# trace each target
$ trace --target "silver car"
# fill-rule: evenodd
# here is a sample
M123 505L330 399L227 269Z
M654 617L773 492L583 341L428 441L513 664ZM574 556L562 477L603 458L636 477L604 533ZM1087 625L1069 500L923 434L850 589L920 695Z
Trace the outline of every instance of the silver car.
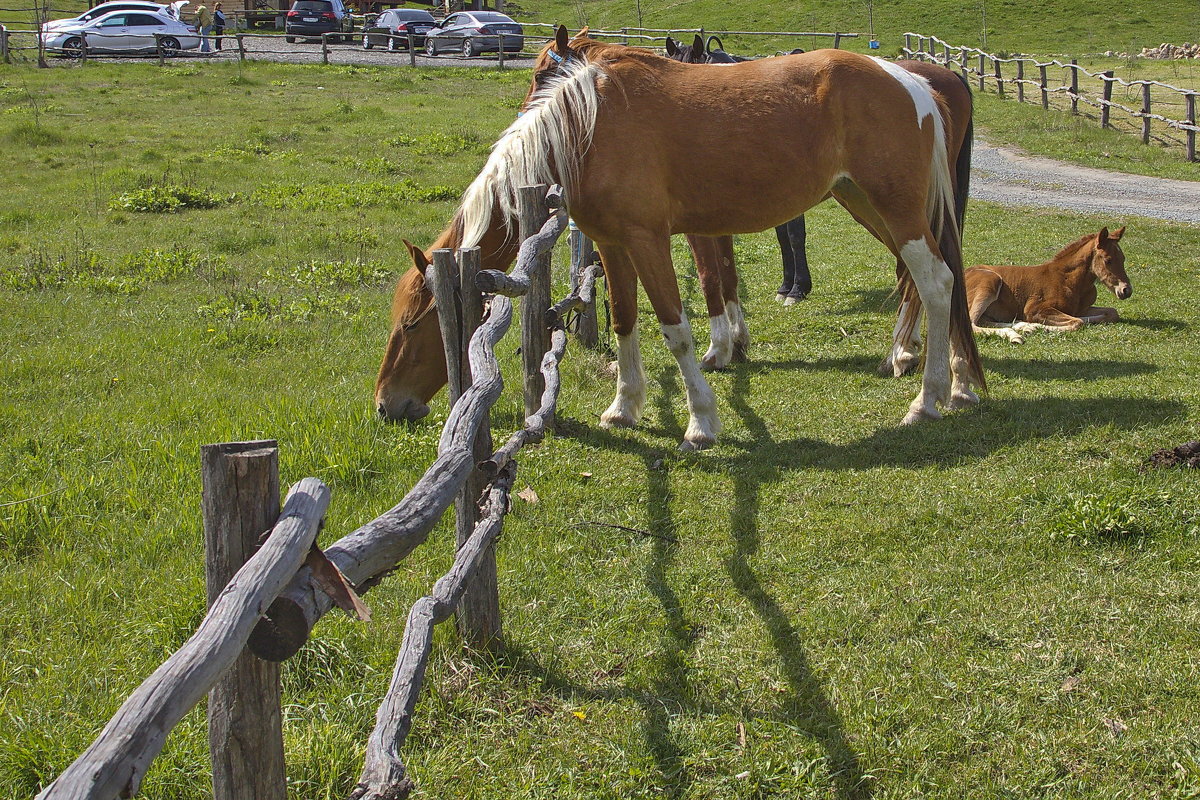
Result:
M86 22L65 26L42 33L44 47L49 51L61 53L69 57L80 57L86 48L87 53L155 52L160 44L164 53L171 55L180 51L199 47L200 39L195 29L164 12L145 10L112 11Z

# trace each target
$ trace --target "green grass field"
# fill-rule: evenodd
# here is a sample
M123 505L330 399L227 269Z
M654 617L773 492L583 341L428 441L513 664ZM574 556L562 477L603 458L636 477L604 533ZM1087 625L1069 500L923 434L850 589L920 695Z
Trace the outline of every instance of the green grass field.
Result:
M508 651L497 663L462 653L451 631L440 629L415 730L404 750L422 797L928 798L1185 798L1200 795L1200 741L1197 737L1200 526L1194 473L1144 467L1151 451L1197 438L1200 229L1129 217L1085 217L976 204L968 212L967 263L1039 262L1082 233L1123 223L1134 297L1120 305L1124 322L1068 335L1034 334L1024 346L981 342L992 395L977 409L909 429L897 426L918 382L875 377L894 318L890 258L839 209L823 204L808 217L816 293L790 312L773 303L779 257L771 233L738 238L752 361L712 377L726 429L716 449L685 457L675 451L685 420L679 375L644 311L649 407L639 430L607 433L596 424L614 389L602 355L573 351L566 366L558 435L521 456L518 488L533 487L539 503L516 502L498 550ZM284 483L315 474L335 490L324 544L390 507L432 461L446 400L419 425L386 425L373 416L370 392L386 335L390 285L404 265L402 238L428 243L523 96L528 74L496 71L90 64L81 69L0 71L0 138L7 154L0 205L0 566L0 796L29 797L79 754L132 688L187 638L203 612L198 446L259 436L279 439ZM450 563L452 538L448 524L367 599L376 619L365 626L331 615L285 672L285 723L292 798L343 798L355 779L410 605ZM188 715L150 771L142 796L177 799L209 796L203 709ZM510 387L492 417L498 436L520 424L515 338L499 346ZM703 348L703 301L683 248L676 249L682 289Z

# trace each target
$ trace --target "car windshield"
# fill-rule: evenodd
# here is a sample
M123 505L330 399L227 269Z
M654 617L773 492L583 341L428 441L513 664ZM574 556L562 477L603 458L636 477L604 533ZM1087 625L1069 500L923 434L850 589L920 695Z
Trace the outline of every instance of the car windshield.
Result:
M434 21L433 16L427 12L416 10L403 10L401 11L393 11L392 13L398 20L405 21Z
M324 0L297 0L291 8L295 11L319 13L332 11L332 7L331 3Z
M512 23L515 21L503 14L492 12L478 12L473 14L474 17L481 22L493 22Z

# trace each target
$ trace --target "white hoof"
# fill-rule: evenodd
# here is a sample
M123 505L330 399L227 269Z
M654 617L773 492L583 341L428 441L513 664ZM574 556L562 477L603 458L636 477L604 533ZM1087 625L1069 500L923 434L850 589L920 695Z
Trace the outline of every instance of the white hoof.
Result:
M636 426L637 420L632 416L626 413L616 412L609 410L604 413L600 419L600 423L601 427L606 429L621 428L632 428Z
M796 305L798 302L796 298L790 296L786 296L783 300L783 306L788 307Z
M778 302L786 304L788 296L786 293L777 293L775 297Z
M688 438L681 442L678 449L682 452L692 452L704 450L712 447L715 443L715 439L711 437L697 437L695 438Z
M948 410L959 410L973 406L979 403L979 398L977 394L969 389L957 388L952 391L950 400L947 405Z
M920 422L927 421L939 420L943 417L936 409L927 407L914 403L905 416L902 421L901 425L912 425Z

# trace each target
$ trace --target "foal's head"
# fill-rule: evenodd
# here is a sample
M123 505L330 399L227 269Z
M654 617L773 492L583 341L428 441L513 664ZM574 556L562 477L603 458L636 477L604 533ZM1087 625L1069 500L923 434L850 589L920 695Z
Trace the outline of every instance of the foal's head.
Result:
M1107 227L1101 229L1097 237L1090 263L1090 270L1094 277L1112 291L1117 298L1124 300L1131 296L1133 289L1125 270L1125 256L1118 242L1126 229L1122 227L1110 233Z
M377 380L375 396L377 412L384 418L390 420L418 420L429 413L428 403L441 387L447 384L447 373L440 329L432 295L425 282L424 275L428 262L422 251L405 240L415 266L398 281L392 307L393 326Z

